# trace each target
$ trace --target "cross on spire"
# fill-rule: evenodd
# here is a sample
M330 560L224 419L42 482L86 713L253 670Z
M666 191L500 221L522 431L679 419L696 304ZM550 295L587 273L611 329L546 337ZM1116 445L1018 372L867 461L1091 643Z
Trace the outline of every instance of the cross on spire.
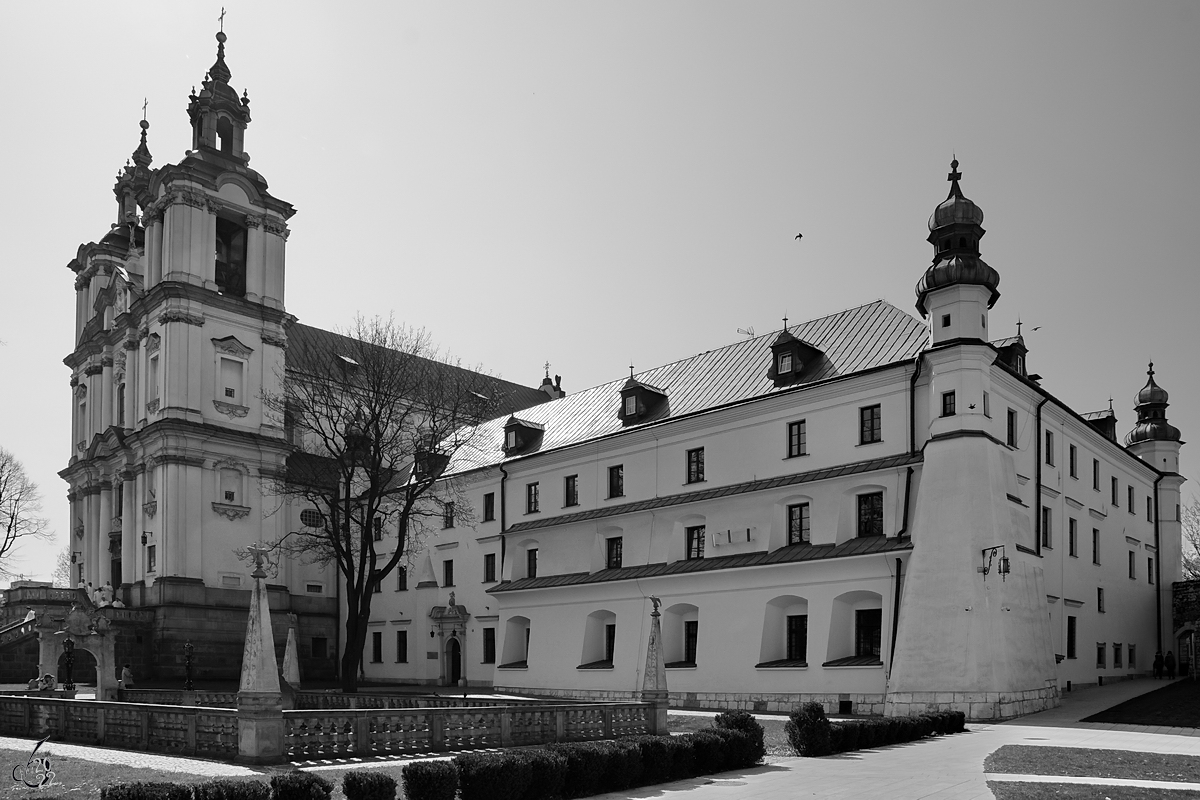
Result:
M545 376L548 380L549 376L550 362L547 360L544 364L545 374Z
M1153 377L1154 374L1153 363L1151 360L1149 363L1148 372L1148 376Z
M782 319L783 325L784 330L786 331L788 326L788 319L789 319L785 311L785 314Z
M631 361L631 364L629 365L630 373L630 378L633 379L634 375L634 365Z
M144 97L143 110L143 121L146 121L147 117L148 102L148 98Z
M1019 317L1016 324L1017 330L1017 336L1019 337L1021 336L1021 332L1022 322L1020 318Z
M223 6L221 9L221 13L219 17L220 28L220 32L223 32L223 20L226 12Z
M962 175L957 169L959 164L956 158L953 158L951 165L951 171L948 175L947 180L954 182L961 179Z

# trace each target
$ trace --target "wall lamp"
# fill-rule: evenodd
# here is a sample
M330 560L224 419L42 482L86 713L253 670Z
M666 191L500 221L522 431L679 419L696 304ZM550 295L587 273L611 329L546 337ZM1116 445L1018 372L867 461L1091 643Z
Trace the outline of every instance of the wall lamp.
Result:
M1005 554L1005 544L982 549L982 555L983 565L976 570L983 574L986 582L986 577L991 571L994 565L998 574L1000 574L1003 581L1006 575L1010 573L1010 560Z

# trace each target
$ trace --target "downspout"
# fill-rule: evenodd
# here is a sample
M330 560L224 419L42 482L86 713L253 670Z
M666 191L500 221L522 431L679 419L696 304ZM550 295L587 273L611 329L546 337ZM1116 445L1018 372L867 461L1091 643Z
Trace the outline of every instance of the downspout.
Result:
M1041 557L1042 525L1041 503L1042 473L1042 444L1043 440L1042 423L1042 408L1049 399L1044 397L1036 407L1035 462L1035 489L1033 505L1035 520L1035 554Z
M502 583L505 569L506 557L506 539L504 535L506 528L506 499L505 485L508 475L502 462L498 466L502 476L499 489L500 499L501 551L500 576Z
M923 362L923 356L924 350L916 355L914 372L910 382L910 388L909 407L910 415L909 438L909 452L914 454L917 450L915 438L915 406L916 396L915 394L917 381L920 375Z
M888 673L889 677L894 662L895 650L898 633L898 624L900 608L902 576L902 558L896 557L895 592L893 610L893 621L889 654ZM910 416L909 437L909 454L917 452L915 433L916 424L915 419L916 387L923 363L923 351L916 356L914 372L910 382L909 405ZM902 527L897 533L897 537L907 535L911 497L911 483L914 469L911 465L907 468L906 477Z
M907 469L905 484L905 490L903 512L903 523L896 535L899 537L907 535L910 509L911 489L911 484L914 468L910 465Z
M1156 608L1157 627L1156 625L1157 651L1162 652L1162 593L1163 589L1161 581L1161 552L1159 544L1160 530L1160 519L1159 484L1164 476L1161 472L1154 482L1154 530L1155 558Z
M898 630L898 622L900 606L901 592L902 568L902 559L897 556L896 561L895 588L895 593L893 613L893 623L891 635L891 644L889 655L888 673L889 677L894 659ZM911 467L909 473L911 477Z

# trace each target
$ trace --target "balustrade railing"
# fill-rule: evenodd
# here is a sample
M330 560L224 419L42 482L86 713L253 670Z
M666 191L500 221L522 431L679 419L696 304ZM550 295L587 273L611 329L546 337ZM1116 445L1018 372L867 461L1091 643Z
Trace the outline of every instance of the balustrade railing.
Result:
M391 694L374 693L344 694L338 691L322 692L295 692L295 706L299 710L334 709L381 709L454 708L488 706L529 706L552 705L560 701L534 698L508 699L464 698L460 696L445 695Z
M236 708L237 692L194 691L147 689L122 689L119 696L121 702L191 706L201 706L213 708Z

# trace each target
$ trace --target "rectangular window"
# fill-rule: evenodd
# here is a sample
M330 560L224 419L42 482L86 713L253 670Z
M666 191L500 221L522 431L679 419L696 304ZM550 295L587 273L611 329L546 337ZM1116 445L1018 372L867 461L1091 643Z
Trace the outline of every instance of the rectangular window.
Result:
M1147 571L1148 583L1152 585L1155 583L1154 564L1154 557L1147 557Z
M1072 557L1078 557L1078 524L1076 519L1070 518L1068 522L1069 544L1069 555Z
M990 394L987 392L983 392L983 415L988 418L991 418L990 405Z
M453 502L446 502L443 507L443 529L451 529L455 527L455 510Z
M217 217L216 224L216 231L214 275L218 292L232 297L244 297L246 292L247 236L247 229L233 221ZM224 137L221 142L223 152L230 152L230 139Z
M372 522L373 532L373 541L381 541L383 537L383 520L379 517L375 517Z
M625 416L630 417L636 416L637 412L637 399L636 395L632 394L625 397L624 403L625 411Z
M810 508L808 503L802 503L787 506L787 517L788 545L810 542Z
M407 574L407 568L404 564L397 567L397 591L407 591L408 587Z
M1135 496L1134 487L1128 485L1127 490L1127 509L1130 514L1135 514Z
M149 545L146 550L147 566L146 568L147 572L156 572L156 545Z
M1136 668L1136 646L1130 643L1127 647L1127 666L1131 669Z
M605 642L604 661L611 665L613 663L615 652L615 645L616 627L615 623L609 623L605 625Z
M452 559L448 559L443 562L443 586L449 587L454 585L454 563Z
M879 404L860 408L860 444L876 443L881 441L881 408Z
M1052 431L1045 431L1045 463L1050 466L1054 466L1054 435Z
M1070 477L1077 479L1078 455L1077 447L1071 443L1068 450L1069 462L1068 464Z
M495 582L496 578L496 555L492 553L484 555L484 582Z
M686 558L689 560L704 558L706 526L700 525L698 526L690 526L685 529L686 539Z
M310 644L310 651L313 658L323 659L327 657L327 647L328 643L326 637L313 637Z
M371 583L371 589L373 593L380 593L382 590L381 579L377 579Z
M857 519L857 533L859 537L883 535L883 492L877 492L858 496L857 501L858 514Z
M1071 659L1077 659L1077 654L1076 638L1077 634L1077 617L1073 616L1067 616L1067 629L1066 658Z
M382 663L382 632L377 631L372 633L372 652L371 663Z
M608 468L608 498L615 498L624 496L623 465L613 465Z
M569 507L578 505L578 475L569 475L564 478L564 507Z
M116 408L117 414L117 425L124 427L126 418L125 413L126 383L120 383L117 388Z
M399 630L396 633L396 663L408 663L408 650L407 631Z
M881 654L882 628L882 609L860 609L855 611L855 657L873 656L878 659Z
M495 663L496 659L496 632L495 628L488 627L483 629L483 656L482 663L489 664Z
M1014 448L1018 446L1018 429L1017 414L1016 410L1010 408L1007 412L1007 437L1006 441L1008 445Z
M778 373L785 374L792 372L793 359L792 354L786 352L780 354L778 358Z
M495 497L494 493L490 492L483 495L483 521L493 521L495 518Z
M1111 496L1111 505L1115 507L1119 507L1118 496L1118 480L1116 476L1110 478Z
M533 482L526 485L526 513L537 513L540 509L539 483Z
M1106 662L1107 650L1105 643L1098 642L1096 648L1096 657L1097 661L1096 666L1101 669L1106 668L1107 664Z
M1128 577L1132 580L1136 580L1136 555L1134 551L1128 551Z
M1104 596L1104 589L1101 587L1097 587L1097 607L1098 613L1105 613Z
M526 577L531 578L537 577L538 571L538 548L529 548L526 552Z
M306 583L306 589L307 593L316 594L323 594L323 585L319 583Z
M1098 528L1093 528L1092 533L1092 557L1093 563L1098 565L1101 563L1100 558L1100 532Z
M148 372L147 391L149 399L152 400L159 398L160 391L159 386L158 373L159 357L156 355L149 359L148 363L149 367Z
M808 454L807 453L806 419L788 423L787 430L787 457L791 458Z
M621 568L623 560L623 537L611 537L606 540L606 569L616 569Z
M1051 527L1052 521L1052 513L1050 507L1042 506L1041 513L1041 547L1047 549L1052 549L1052 531Z
M705 480L704 473L704 448L697 448L686 451L686 483L692 483L701 482Z
M1122 661L1123 649L1121 643L1113 643L1113 667L1118 669L1122 667Z
M956 413L956 396L954 391L943 392L941 397L942 403L941 416L944 417L954 416Z
M220 357L220 379L222 391L219 399L226 401L235 401L242 405L240 401L242 395L243 363L238 360Z
M1100 463L1098 459L1093 459L1092 469L1093 487L1094 491L1100 491Z
M684 622L684 661L690 664L695 664L697 660L698 628L698 620L690 620Z
M791 661L807 662L807 614L800 615L788 615L786 622L786 658Z
M1148 495L1146 498L1146 520L1149 522L1153 522L1153 502L1151 496Z

